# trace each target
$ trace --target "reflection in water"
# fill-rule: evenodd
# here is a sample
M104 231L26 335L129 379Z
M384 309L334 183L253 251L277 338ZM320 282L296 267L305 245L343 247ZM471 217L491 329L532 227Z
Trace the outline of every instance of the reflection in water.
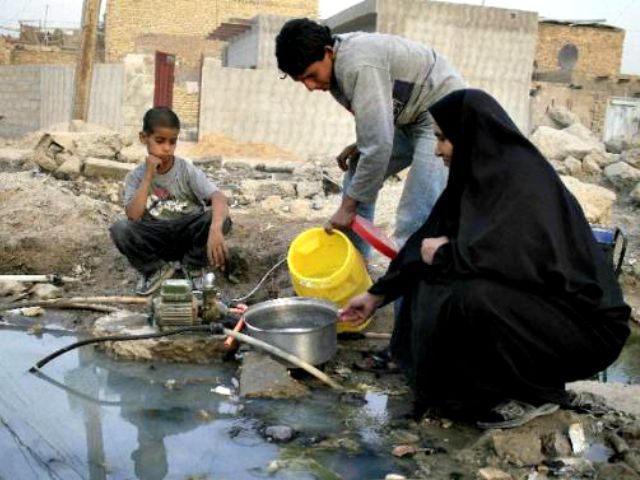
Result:
M126 478L157 479L196 476L220 479L303 479L326 478L360 479L363 471L380 472L400 471L386 446L380 450L379 426L385 421L385 397L372 394L366 407L336 407L336 394L322 389L303 401L244 401L211 392L217 385L230 386L236 365L179 365L121 362L112 360L90 348L75 350L49 364L41 376L26 373L33 362L51 351L73 342L73 336L59 337L48 334L38 337L4 329L0 334L0 351L4 352L0 366L0 380L11 387L0 390L0 416L17 435L13 438L0 424L0 478L35 478L88 479ZM286 468L268 475L266 468L285 449L264 440L257 432L265 425L288 425L307 436L327 437L344 432L346 423L354 423L354 438L362 444L358 454L330 450L302 449L303 453Z
M215 394L212 390L217 385L230 386L236 365L172 365L113 361L89 348L72 351L46 366L44 379L26 372L34 361L54 350L73 342L73 337L59 337L48 334L39 337L4 329L0 333L0 377L3 387L0 391L0 478L108 479L117 478L159 479L198 476L206 478L242 480L266 477L274 479L340 478L353 479L385 477L382 472L401 472L410 467L390 456L389 422L406 406L406 400L374 393L367 394L365 405L340 405L334 393L323 389L315 391L308 399L285 401L243 401ZM296 443L281 447L265 441L257 432L265 425L289 425L306 438L346 437L356 445L355 451L344 449L319 450L301 447ZM609 380L640 382L640 337L636 334L609 373ZM291 460L289 468L268 475L266 466L281 455Z

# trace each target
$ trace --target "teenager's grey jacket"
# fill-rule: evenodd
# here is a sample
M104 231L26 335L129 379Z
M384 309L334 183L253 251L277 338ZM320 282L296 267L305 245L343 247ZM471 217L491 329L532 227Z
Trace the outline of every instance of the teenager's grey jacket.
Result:
M332 96L355 115L357 142L361 155L355 175L346 193L352 198L360 202L372 202L382 185L392 151L395 125L402 126L424 120L429 106L449 92L465 87L463 80L450 64L431 47L397 36L373 33L358 33L335 35L334 52L334 77L331 88Z

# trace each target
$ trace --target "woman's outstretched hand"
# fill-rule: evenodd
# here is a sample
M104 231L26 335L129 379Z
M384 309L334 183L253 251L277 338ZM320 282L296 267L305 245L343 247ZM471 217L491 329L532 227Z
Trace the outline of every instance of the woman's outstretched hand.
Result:
M445 244L449 242L449 238L445 236L430 238L425 238L422 242L421 251L421 255L424 262L429 265L432 265L435 254L440 247Z
M376 310L384 301L384 297L365 292L352 298L344 308L339 311L339 321L347 322L355 326L357 326L365 322Z

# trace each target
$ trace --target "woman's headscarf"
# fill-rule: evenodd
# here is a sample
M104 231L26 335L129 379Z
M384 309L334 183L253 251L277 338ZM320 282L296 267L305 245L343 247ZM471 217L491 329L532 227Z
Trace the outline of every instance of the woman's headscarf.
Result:
M406 244L405 250L394 263L398 267L419 259L422 238L447 235L452 243L446 247L454 276L483 276L515 285L545 290L561 297L571 297L590 307L612 303L606 297L615 297L614 303L621 303L621 297L615 277L592 233L581 207L545 158L521 133L498 102L482 90L467 89L451 93L432 106L430 112L445 136L454 145L448 183L427 222Z

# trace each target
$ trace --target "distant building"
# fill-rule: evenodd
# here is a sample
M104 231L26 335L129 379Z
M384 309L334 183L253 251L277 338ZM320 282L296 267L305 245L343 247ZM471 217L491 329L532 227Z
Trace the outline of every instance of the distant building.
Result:
M261 14L268 14L295 17L318 17L318 0L174 0L170 2L164 2L160 8L155 0L109 0L107 4L106 17L106 58L108 62L119 62L128 53L139 53L140 47L151 48L155 45L160 49L166 48L167 44L164 40L171 42L175 47L188 49L199 57L210 33L224 23L237 19L249 19Z
M583 78L613 77L619 74L621 63L625 33L623 29L608 25L596 20L576 21L567 21L544 19L539 22L537 47L535 57L535 76L541 79L560 75L569 78L574 73Z

